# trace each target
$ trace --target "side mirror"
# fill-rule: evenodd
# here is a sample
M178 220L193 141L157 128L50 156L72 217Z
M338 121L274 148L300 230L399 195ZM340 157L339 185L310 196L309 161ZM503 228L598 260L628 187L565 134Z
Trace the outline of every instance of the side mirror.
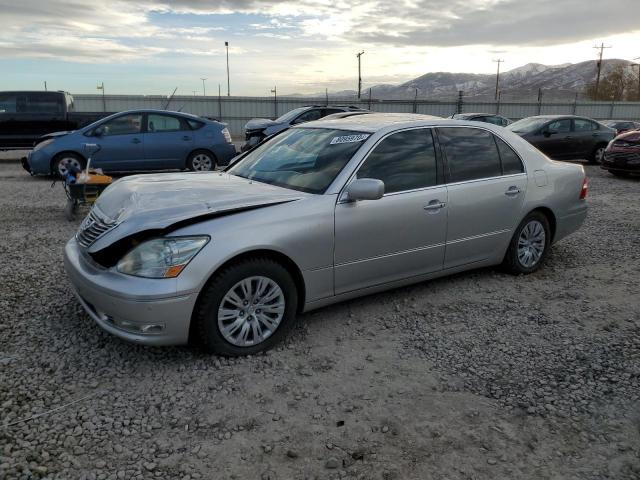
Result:
M103 126L97 126L93 131L93 136L98 137L99 137L103 136L105 131Z
M383 197L385 190L384 182L378 179L367 178L355 179L347 188L346 192L349 200L353 201L364 200L376 200Z

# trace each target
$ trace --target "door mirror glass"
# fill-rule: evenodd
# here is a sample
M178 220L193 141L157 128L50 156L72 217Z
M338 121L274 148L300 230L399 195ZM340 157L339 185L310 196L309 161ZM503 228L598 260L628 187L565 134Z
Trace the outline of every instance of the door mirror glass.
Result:
M361 200L376 200L382 198L385 192L385 186L383 180L368 178L360 178L355 180L347 187L346 192L348 196L348 200L356 201Z

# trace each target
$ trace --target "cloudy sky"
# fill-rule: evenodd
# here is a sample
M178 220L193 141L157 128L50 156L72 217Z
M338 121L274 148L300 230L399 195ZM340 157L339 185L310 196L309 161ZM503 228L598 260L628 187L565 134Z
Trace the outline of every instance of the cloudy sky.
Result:
M226 94L225 40L230 44L231 93L239 95L267 95L275 84L281 93L308 93L356 88L357 73L356 52L363 50L363 81L366 86L383 83L399 83L428 72L442 71L486 73L495 71L494 58L503 58L505 70L533 62L555 64L595 59L594 45L603 41L614 47L605 51L606 57L630 59L640 56L640 0L394 0L361 0L339 1L317 0L165 0L92 1L81 0L0 0L0 89L41 89L46 79L50 89L63 89L76 93L96 93L96 84L104 81L107 93L169 94L177 86L179 94L202 94L201 77L206 77L207 94L217 93L219 83Z

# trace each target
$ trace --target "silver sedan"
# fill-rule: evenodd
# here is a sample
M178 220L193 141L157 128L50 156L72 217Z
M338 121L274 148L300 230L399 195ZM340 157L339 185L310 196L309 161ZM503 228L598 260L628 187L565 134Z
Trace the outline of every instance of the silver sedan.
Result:
M406 114L371 114L309 123L287 130L239 157L226 172L162 174L124 177L106 189L65 249L65 266L80 303L102 328L126 340L151 345L184 344L195 340L211 351L226 355L252 354L281 341L297 315L335 302L470 269L497 265L514 274L532 273L542 265L552 244L580 228L586 216L587 181L581 165L553 162L519 136L495 125Z

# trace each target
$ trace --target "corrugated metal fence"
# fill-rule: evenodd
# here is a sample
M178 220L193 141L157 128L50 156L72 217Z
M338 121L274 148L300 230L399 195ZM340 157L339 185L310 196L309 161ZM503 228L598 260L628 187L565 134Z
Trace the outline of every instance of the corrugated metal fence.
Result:
M165 96L117 95L74 95L76 110L83 112L112 112L144 108L178 110L198 115L215 117L229 124L230 132L237 138L243 134L244 123L253 118L275 118L295 108L307 105L326 105L326 98L308 98L286 97L259 97L175 96L170 100ZM458 112L478 112L497 113L512 119L517 119L540 114L575 114L597 119L625 119L636 120L640 119L640 102L568 102L564 103L550 102L473 102L463 98L450 101L425 101L364 99L360 101L347 99L337 100L331 98L330 103L336 105L353 105L381 112L398 112L427 114L445 117Z

